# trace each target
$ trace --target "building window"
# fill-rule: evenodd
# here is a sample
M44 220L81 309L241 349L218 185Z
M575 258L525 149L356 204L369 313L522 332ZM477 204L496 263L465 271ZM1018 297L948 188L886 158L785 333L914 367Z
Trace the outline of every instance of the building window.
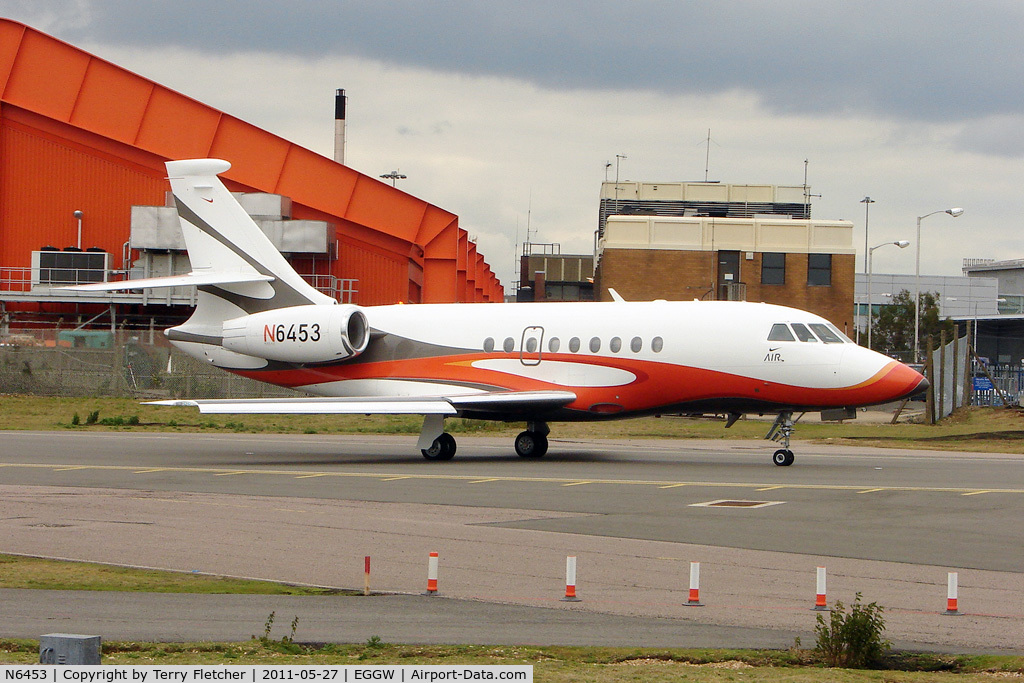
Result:
M827 286L831 286L832 262L832 254L808 254L808 285Z
M785 262L786 254L782 253L762 253L761 285L785 285Z

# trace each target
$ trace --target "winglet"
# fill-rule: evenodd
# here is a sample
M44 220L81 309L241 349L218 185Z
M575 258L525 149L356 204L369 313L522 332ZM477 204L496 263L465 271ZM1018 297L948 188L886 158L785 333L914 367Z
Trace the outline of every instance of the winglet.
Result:
M609 288L608 291L614 302L625 302L626 300L613 288Z

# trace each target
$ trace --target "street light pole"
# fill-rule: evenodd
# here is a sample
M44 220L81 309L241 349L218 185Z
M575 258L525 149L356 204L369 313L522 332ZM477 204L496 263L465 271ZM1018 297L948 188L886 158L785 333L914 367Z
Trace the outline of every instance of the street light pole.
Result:
M868 259L867 262L867 281L868 303L868 321L867 348L872 349L872 320L873 316L872 295L872 270L873 252L879 248L890 245L895 245L902 249L909 246L909 241L903 240L887 242L874 246L867 250Z
M920 255L921 233L921 221L927 217L939 213L946 213L955 218L963 214L964 209L959 207L955 207L947 210L939 210L917 217L917 229L915 279L915 293L914 306L915 310L914 341L914 362L918 363L920 358L919 351L920 315Z
M869 212L870 204L876 202L869 196L865 196L859 203L865 203L865 251L864 272L867 273L868 269L868 249L869 239L868 234Z

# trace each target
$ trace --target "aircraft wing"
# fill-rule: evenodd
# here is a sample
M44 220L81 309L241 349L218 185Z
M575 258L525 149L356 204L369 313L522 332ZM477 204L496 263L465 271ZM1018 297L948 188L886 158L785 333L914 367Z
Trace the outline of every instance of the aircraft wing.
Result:
M371 414L456 415L463 411L490 413L518 412L559 408L575 400L576 394L565 391L528 391L524 392L491 392L479 394L452 396L420 397L300 397L295 398L166 400L145 402L150 405L197 407L204 414Z

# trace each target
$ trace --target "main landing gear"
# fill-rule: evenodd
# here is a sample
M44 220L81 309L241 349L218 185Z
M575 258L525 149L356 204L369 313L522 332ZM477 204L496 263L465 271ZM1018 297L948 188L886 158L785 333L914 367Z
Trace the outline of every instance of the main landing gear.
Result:
M795 421L792 418L792 412L786 411L780 413L767 434L764 438L782 443L783 447L775 452L772 457L773 463L778 466L789 466L793 464L795 457L789 446L791 437L794 430Z
M548 441L547 436L550 430L545 422L531 422L527 424L527 430L519 434L516 438L514 444L516 452L521 458L540 458L546 454L548 447Z
M450 460L454 457L457 447L456 441L453 436L447 433L443 433L433 440L429 447L421 450L423 457L429 460Z
M418 444L424 458L433 461L451 460L455 455L457 447L455 438L450 434L443 431L443 415L426 415ZM542 457L548 450L548 435L550 430L545 422L527 422L527 430L515 437L514 446L516 452L520 457L534 459Z

